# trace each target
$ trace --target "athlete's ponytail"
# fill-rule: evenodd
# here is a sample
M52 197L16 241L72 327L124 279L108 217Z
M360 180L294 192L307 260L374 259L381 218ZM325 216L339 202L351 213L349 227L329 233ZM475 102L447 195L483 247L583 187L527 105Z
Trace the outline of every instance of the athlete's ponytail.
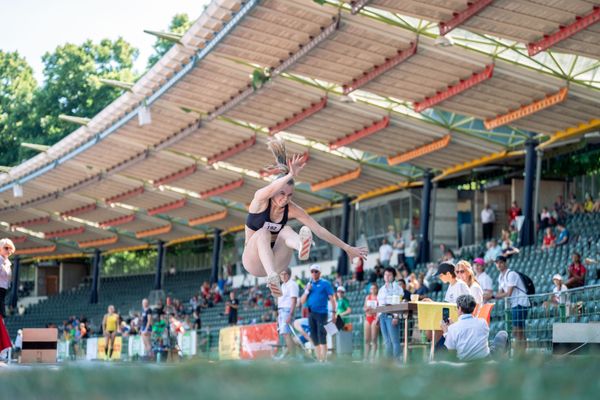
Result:
M268 141L267 145L273 154L275 158L275 164L269 165L266 170L277 171L279 176L286 176L289 172L289 167L287 164L288 159L284 141L279 138L273 137ZM288 184L294 184L293 180L289 180Z

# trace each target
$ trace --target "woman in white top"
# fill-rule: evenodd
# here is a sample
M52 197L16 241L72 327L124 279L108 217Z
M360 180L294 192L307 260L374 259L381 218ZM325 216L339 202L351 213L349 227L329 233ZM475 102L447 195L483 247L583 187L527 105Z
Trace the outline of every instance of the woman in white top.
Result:
M15 251L14 243L10 239L4 238L0 240L0 351L5 349L11 347L11 342L3 320L5 316L5 300L6 294L11 282L12 272L9 258Z
M12 275L11 264L9 260L9 256L15 252L15 247L13 243L10 239L5 238L0 240L0 315L5 318L5 298L9 287L10 287Z
M465 282L469 287L470 294L474 297L477 305L483 304L483 291L476 278L470 263L465 260L461 260L457 263L455 272L457 276Z

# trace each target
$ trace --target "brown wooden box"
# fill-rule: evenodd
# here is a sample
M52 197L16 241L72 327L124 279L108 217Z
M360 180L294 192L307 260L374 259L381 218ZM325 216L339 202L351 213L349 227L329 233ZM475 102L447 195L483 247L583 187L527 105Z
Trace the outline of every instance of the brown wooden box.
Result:
M23 342L21 356L21 363L56 363L57 359L57 344L58 332L56 328L44 328L40 329L26 328L23 331Z

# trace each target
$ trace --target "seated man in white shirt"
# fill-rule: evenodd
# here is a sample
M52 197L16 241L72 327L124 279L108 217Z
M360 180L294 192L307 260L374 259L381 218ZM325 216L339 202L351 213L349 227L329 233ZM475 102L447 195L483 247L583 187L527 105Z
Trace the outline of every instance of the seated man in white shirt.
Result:
M491 354L495 356L503 355L507 350L508 336L505 331L498 332L491 348L488 344L489 332L489 328L486 321L483 319L473 317L472 314L476 306L475 299L470 295L460 295L457 300L457 305L458 321L454 322L449 320L440 322L444 337L440 340L448 350L456 350L456 356L461 361L471 361L481 359L486 359Z

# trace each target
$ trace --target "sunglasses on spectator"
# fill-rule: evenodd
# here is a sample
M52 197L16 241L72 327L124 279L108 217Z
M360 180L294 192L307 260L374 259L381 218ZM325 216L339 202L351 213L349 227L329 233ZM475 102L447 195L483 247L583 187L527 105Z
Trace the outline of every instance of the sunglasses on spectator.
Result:
M15 250L11 247L7 246L3 248L6 250L9 251L13 251Z
M320 273L320 271L311 271L311 273Z
M463 270L456 270L455 273L457 274L464 273L467 271Z

